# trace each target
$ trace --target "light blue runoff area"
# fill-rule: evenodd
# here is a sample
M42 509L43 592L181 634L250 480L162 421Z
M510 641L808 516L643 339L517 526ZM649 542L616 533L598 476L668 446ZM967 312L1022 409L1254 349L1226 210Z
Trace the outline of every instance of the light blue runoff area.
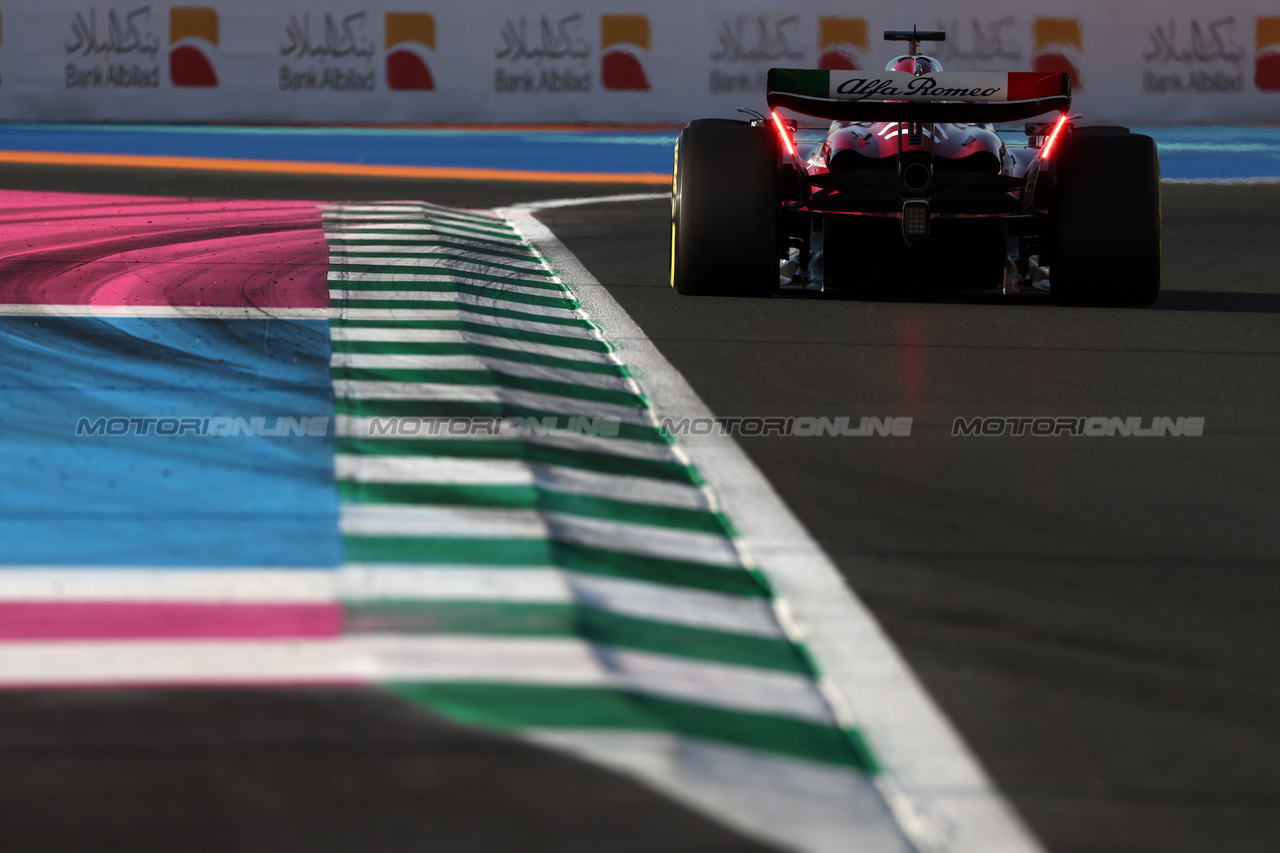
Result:
M367 128L255 127L191 125L64 125L0 124L0 150L204 157L269 160L602 173L670 173L675 130L510 130ZM1280 178L1280 130L1280 126L1135 127L1134 131L1151 134L1159 143L1164 177L1178 179L1225 179ZM1009 134L1011 142L1021 137L1020 133Z
M319 321L0 317L0 564L330 567L339 564L341 552L333 474L333 411L327 323ZM126 435L88 435L97 419L243 418L252 431L269 431L279 418L326 418L325 435L264 437L215 421L211 432L241 432L235 435L156 435L157 424L131 425Z
M1159 145L1162 177L1176 179L1236 179L1265 178L1280 179L1280 126L1242 127L1133 128L1136 132L1149 133Z

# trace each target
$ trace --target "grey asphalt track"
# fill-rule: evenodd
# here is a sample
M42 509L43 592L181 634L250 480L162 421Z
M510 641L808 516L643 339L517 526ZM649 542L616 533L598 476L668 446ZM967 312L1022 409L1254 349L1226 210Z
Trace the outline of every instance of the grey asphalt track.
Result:
M1151 310L1061 309L1034 295L1010 302L994 295L905 301L788 295L762 301L678 297L666 286L668 209L662 201L549 210L543 218L627 310L718 415L914 416L909 439L743 439L743 445L867 603L1014 805L1053 852L1270 850L1280 836L1280 597L1280 326L1280 187L1165 186L1166 294ZM448 849L748 850L751 843L623 779L511 742L467 732L364 691L132 694L91 692L0 696L0 763L19 771L0 775L0 850L167 850L175 827L209 827L214 814L245 831L199 849L403 850ZM64 191L272 198L365 199L411 198L476 207L557 197L636 192L637 186L451 183L4 167L0 187ZM1204 416L1203 439L952 439L948 427L956 415ZM479 798L510 765L536 785L551 777L578 811L542 809L515 790L482 808ZM29 847L58 813L81 815L81 826ZM447 792L467 825L433 803ZM591 833L615 819L637 834ZM668 828L659 844L643 831L646 821ZM506 833L488 837L475 821L500 822ZM149 751L152 735L172 750L170 760ZM158 790L163 810L154 820L146 808ZM249 847L250 830L275 843Z
M1280 552L1280 243L1280 186L1164 186L1166 293L1151 309L1060 308L1036 293L1012 301L995 294L905 301L781 296L766 300L679 297L666 285L669 207L665 201L555 209L541 217L610 291L718 416L915 416L912 438L743 438L744 447L863 598L1021 814L1053 852L1273 850L1280 836ZM1203 438L951 438L955 416L1204 416Z
M162 853L167 850L188 853L505 853L509 851L641 853L664 850L698 853L765 853L769 848L751 842L627 779L551 752L447 722L380 691L349 689L17 691L0 697L0 849L10 853Z

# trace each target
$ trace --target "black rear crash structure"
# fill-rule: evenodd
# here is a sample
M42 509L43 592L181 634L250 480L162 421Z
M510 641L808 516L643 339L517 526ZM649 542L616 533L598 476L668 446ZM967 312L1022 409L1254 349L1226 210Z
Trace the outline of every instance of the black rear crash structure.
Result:
M1158 299L1161 279L1159 161L1154 141L1121 128L1083 126L1070 114L1070 76L1057 72L945 72L938 61L919 52L919 42L945 39L941 31L886 32L887 40L909 42L909 52L891 59L884 72L772 69L768 77L769 116L754 112L750 120L705 119L692 122L681 132L676 149L672 196L671 285L682 294L765 296L789 281L817 289L846 287L907 292L923 289L1049 290L1059 302L1076 304L1147 305ZM802 154L795 141L796 125L782 110L827 119L819 141ZM994 124L1027 121L1024 143L1009 144Z

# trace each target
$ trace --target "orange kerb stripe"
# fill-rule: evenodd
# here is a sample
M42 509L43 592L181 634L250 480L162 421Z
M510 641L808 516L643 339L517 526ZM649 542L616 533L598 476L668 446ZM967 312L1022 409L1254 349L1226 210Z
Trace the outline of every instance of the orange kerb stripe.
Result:
M0 151L0 163L166 169L284 174L397 178L582 183L668 185L671 176L657 173L588 173L470 168L399 166L388 165L231 159L169 156L149 156L52 152Z

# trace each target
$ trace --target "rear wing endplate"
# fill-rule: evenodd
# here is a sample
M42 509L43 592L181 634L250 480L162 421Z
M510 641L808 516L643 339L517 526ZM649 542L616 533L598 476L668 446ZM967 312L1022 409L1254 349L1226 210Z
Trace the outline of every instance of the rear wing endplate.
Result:
M940 72L918 76L899 71L865 72L773 68L768 72L767 95L770 108L781 108L829 120L854 121L997 122L1018 121L1053 111L1068 112L1071 98L1069 73L1063 72Z

